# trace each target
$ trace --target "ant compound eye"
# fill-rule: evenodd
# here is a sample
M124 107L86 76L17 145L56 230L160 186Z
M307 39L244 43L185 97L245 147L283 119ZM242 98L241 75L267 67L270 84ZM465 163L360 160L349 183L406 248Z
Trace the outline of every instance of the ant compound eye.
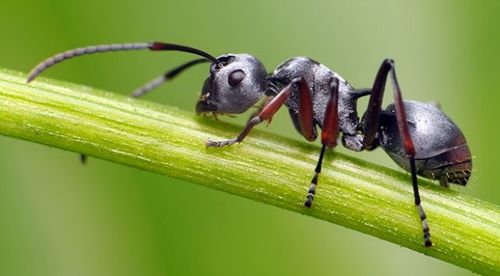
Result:
M228 77L228 82L231 87L235 87L236 86L245 78L246 74L241 70L236 70L232 72L231 72Z

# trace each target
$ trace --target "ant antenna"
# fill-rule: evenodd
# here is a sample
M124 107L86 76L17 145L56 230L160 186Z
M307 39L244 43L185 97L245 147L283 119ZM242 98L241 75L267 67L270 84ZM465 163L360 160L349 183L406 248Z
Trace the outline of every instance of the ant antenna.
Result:
M177 76L180 73L192 66L202 63L210 61L204 58L199 58L201 59L196 59L181 65L148 82L142 86L136 89L130 97L140 97L150 91L159 86L165 82L170 80Z
M100 45L78 48L59 53L46 59L36 66L30 73L27 80L28 83L35 79L39 75L48 68L62 61L75 57L88 54L121 51L127 51L147 49L154 51L177 51L186 52L198 55L216 64L218 63L217 59L211 55L201 50L186 46L174 44L158 42L151 42L149 43L133 43Z

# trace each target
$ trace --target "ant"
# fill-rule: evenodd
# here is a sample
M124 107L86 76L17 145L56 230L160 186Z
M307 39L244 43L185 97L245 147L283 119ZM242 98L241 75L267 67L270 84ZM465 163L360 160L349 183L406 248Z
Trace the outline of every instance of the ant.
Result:
M315 141L318 135L317 127L321 128L321 150L305 201L304 206L310 208L314 198L326 148L333 148L337 145L338 135L342 132L342 144L352 151L372 150L380 146L399 166L411 173L411 178L415 205L422 224L424 243L426 247L432 246L430 231L419 193L417 175L431 179L437 179L443 187L449 187L449 183L466 185L472 170L471 154L465 139L459 128L435 105L411 101L403 101L400 86L397 80L394 61L386 58L379 69L371 89L355 89L338 74L325 66L307 57L294 57L282 63L272 73L268 73L261 62L250 54L227 54L215 57L199 49L181 45L158 42L90 46L75 49L54 55L42 62L30 72L27 82L31 81L46 69L64 60L83 55L104 52L148 49L154 51L180 51L202 56L169 71L134 91L131 97L140 97L164 82L172 79L183 71L197 64L211 62L209 76L204 82L200 98L196 105L196 114L239 114L246 111L265 96L267 100L247 122L244 128L236 138L220 141L207 141L206 147L223 147L242 142L254 126L264 121L271 120L273 116L283 104L287 107L295 129L308 141ZM392 81L395 103L389 105L385 110L381 108L387 77ZM357 113L357 99L370 95L367 109L360 120Z

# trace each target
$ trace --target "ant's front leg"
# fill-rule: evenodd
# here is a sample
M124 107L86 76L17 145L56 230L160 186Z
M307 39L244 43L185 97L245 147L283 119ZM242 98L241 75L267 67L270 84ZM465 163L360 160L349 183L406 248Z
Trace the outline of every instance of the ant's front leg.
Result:
M205 143L207 147L220 147L229 146L242 141L248 134L254 126L266 120L270 120L279 109L285 102L291 94L299 89L299 82L301 81L301 77L293 80L290 84L283 89L268 103L262 109L259 114L248 121L245 127L237 137L231 139L219 141L215 141L209 140Z

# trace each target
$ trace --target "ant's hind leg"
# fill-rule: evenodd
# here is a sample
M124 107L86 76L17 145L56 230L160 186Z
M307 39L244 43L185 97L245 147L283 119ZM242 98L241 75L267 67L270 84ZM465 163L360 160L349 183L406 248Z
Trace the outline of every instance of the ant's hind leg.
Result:
M431 237L426 215L422 206L418 187L416 166L415 163L415 147L411 137L403 101L400 87L396 75L394 61L386 58L380 67L374 82L363 125L364 138L363 143L365 149L372 149L377 146L376 135L379 129L379 120L381 111L381 107L386 81L389 76L392 82L395 104L395 111L400 138L403 143L406 156L409 162L413 189L415 206L419 215L421 221L424 241L424 245L428 247L432 246Z

